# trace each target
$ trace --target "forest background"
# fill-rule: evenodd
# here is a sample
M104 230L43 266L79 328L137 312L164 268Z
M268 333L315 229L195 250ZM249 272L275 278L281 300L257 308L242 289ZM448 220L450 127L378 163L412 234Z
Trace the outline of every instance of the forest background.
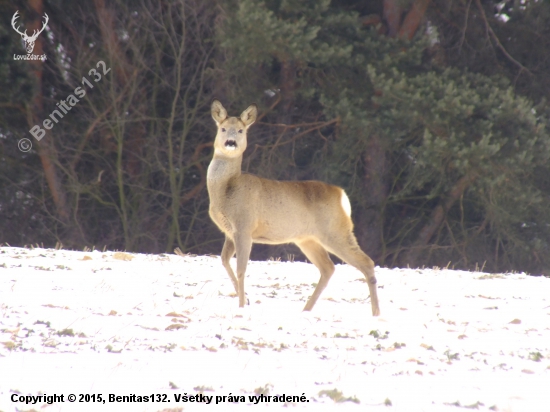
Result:
M356 235L363 249L381 266L434 266L504 272L515 270L550 275L550 138L548 128L550 113L550 2L541 0L179 0L97 0L82 2L63 0L0 1L0 243L81 249L90 247L148 253L172 252L178 246L184 253L219 254L224 237L208 217L208 197L205 184L215 130L208 107L215 96L236 116L252 102L259 104L260 118L250 131L242 169L269 178L283 180L321 180L342 186L351 198ZM48 26L36 39L33 54L47 56L47 60L16 60L13 55L25 55L24 43L10 22L17 11L19 31L41 30L47 13ZM294 245L254 246L252 259L304 259ZM38 142L28 131L38 125L72 95L78 100ZM78 86L87 93L82 98L74 93ZM21 139L28 139L33 148L27 150Z

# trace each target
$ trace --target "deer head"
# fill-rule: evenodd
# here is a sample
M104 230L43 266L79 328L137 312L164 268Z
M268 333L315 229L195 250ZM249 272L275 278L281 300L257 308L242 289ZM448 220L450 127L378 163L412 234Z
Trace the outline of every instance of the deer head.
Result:
M239 117L228 117L226 110L218 100L213 100L211 107L211 114L218 128L217 136L214 143L215 153L226 157L235 158L241 156L246 149L247 145L247 140L246 133L249 127L255 122L257 115L257 107L254 103L246 109Z
M44 17L45 21L43 23L43 27L39 30L35 30L31 36L28 36L26 32L21 32L17 26L16 28L16 21L18 17L18 12L17 10L13 17L11 23L15 31L20 34L25 43L27 53L32 53L34 48L35 42L39 34L44 30L48 23L49 19L48 15L45 12Z

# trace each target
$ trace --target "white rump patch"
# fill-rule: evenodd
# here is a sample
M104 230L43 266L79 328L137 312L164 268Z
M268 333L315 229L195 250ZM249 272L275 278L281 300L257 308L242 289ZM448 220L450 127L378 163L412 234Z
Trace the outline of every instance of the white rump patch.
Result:
M351 207L349 199L344 190L342 190L341 204L345 212L348 217L351 217Z

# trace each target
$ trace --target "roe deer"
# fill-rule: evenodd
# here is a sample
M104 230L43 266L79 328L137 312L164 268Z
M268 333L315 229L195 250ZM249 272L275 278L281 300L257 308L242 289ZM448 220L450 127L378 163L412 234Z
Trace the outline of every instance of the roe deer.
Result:
M217 125L217 133L214 144L214 155L207 172L207 186L210 199L209 213L213 221L225 233L225 241L221 254L222 263L229 275L239 298L239 308L245 305L244 279L246 269L253 243L274 244L295 243L309 260L319 269L321 276L316 288L304 307L304 311L311 311L335 270L327 251L360 270L366 278L370 293L373 317L380 314L374 270L374 263L359 247L354 235L349 199L342 188L317 181L276 181L241 172L242 158L247 146L247 131L257 118L257 107L253 103L238 117L228 117L225 109L218 100L213 100L210 113ZM237 278L230 265L230 259L237 253Z

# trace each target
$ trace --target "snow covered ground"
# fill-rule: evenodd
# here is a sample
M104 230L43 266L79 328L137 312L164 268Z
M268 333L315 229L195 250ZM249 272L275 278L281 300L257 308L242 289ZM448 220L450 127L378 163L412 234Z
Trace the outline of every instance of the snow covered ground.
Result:
M287 409L377 411L550 411L550 279L516 274L497 275L449 270L377 269L381 316L372 318L367 286L361 274L351 266L340 265L311 314L300 312L319 277L315 267L306 263L249 262L245 288L251 305L239 310L232 286L218 256L137 255L118 252L89 252L1 247L0 252L0 411L183 411ZM63 395L63 402L45 403L53 395ZM116 402L116 396L127 396L127 402ZM68 402L69 394L76 394L76 402Z

